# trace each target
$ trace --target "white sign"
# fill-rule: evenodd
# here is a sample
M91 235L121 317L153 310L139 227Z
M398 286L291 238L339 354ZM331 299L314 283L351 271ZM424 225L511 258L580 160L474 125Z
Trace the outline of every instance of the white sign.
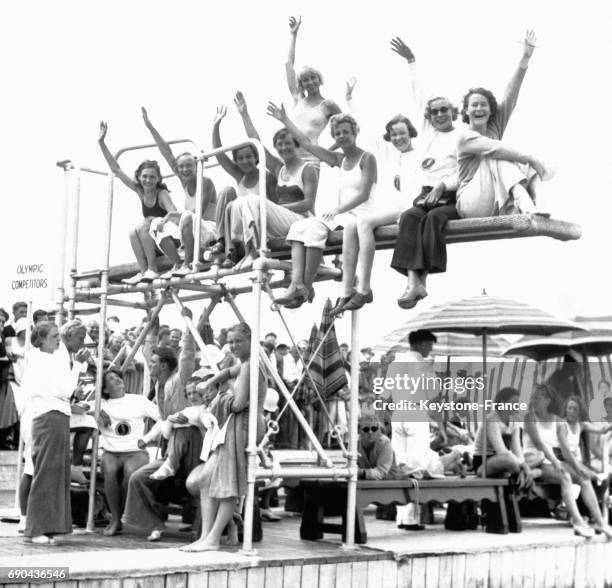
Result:
M13 275L8 284L9 292L9 299L13 301L19 300L37 302L51 302L53 298L53 273L47 263L39 260L37 261L25 262L16 264Z

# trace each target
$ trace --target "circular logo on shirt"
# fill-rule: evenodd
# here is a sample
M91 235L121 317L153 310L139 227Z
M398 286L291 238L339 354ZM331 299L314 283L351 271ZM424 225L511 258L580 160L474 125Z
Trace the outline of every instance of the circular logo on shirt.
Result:
M435 163L435 159L433 158L427 158L425 159L424 159L421 165L422 165L422 169L430 169Z
M116 425L115 430L116 434L119 436L126 436L130 434L131 432L131 427L130 423L125 421L121 421Z

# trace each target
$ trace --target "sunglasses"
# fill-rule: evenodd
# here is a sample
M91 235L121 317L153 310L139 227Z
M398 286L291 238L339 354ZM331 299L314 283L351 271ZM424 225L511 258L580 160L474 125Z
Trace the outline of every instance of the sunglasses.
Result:
M372 426L370 427L362 427L361 431L364 433L368 433L371 432L373 433L378 431L380 427L376 426Z
M444 107L436 108L430 108L429 112L432 116L436 116L439 114L444 114L448 113L450 109L449 108L448 106L442 106Z

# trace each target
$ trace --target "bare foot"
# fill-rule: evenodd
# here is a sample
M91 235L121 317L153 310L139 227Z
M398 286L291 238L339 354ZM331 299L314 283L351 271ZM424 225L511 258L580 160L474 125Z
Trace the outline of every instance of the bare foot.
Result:
M208 542L204 539L200 539L200 540L185 546L179 548L181 551L190 552L217 551L221 548L219 543L212 543Z
M121 531L122 527L120 520L112 520L109 524L103 531L103 536L112 536L117 534Z

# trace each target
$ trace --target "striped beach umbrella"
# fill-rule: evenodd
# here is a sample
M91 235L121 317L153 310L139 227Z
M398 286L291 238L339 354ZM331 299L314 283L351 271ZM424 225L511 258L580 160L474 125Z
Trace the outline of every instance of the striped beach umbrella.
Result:
M316 337L313 345L311 332L311 342L309 346L312 353L323 339L323 341L311 364L310 371L312 378L323 400L329 398L347 384L346 374L332 318L330 314L332 303L328 297L324 306L320 325L316 333Z
M470 333L481 337L481 344L483 368L483 375L487 375L488 336L498 334L523 334L548 335L570 330L584 330L584 328L571 321L557 317L524 303L490 296L484 292L481 296L467 298L438 305L416 316L402 325L402 338L411 331L425 329L436 332ZM401 341L398 329L388 337L395 335ZM483 421L487 421L483 402ZM482 462L486 465L486 458ZM484 464L483 473L486 469ZM486 455L486 444L484 451Z

